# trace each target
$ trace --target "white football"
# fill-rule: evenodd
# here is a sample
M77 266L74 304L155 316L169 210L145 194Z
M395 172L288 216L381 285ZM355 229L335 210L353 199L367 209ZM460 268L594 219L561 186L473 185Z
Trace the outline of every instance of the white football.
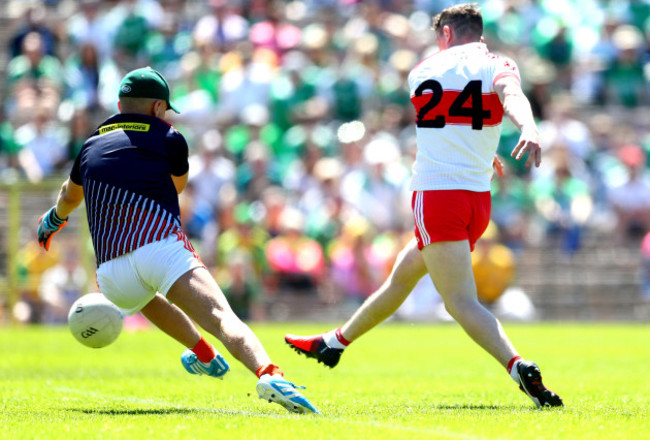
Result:
M123 315L120 309L111 302L102 293L89 293L76 300L71 307L68 317L68 324L71 332L76 339L84 345L93 348L102 348L114 342L118 337L123 327Z

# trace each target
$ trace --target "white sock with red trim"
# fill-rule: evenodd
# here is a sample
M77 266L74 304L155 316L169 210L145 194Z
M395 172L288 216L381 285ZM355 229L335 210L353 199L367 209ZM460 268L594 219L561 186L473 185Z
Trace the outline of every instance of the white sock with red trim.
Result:
M328 332L323 335L323 338L326 344L331 348L341 349L342 350L346 348L351 342L344 338L339 327L337 329Z
M520 383L520 379L517 367L517 364L522 360L521 356L514 356L509 362L507 368L507 370L513 380L518 384Z

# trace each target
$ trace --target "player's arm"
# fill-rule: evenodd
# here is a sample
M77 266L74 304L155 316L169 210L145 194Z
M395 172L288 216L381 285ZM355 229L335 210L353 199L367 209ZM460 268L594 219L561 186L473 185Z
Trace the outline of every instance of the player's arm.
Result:
M67 218L73 210L77 208L83 200L84 198L83 186L76 184L69 177L62 185L55 207L56 209L56 215L60 218Z
M172 174L171 177L177 192L179 195L184 189L188 181L188 172L181 176L176 176Z
M169 169L172 181L178 195L185 189L188 181L189 165L188 156L189 158L189 147L184 137L177 131L173 129L168 133L166 145L168 153L168 158L170 167Z
M38 237L39 245L48 251L53 236L61 230L67 223L68 215L83 201L84 197L83 187L75 183L69 178L63 183L56 204L40 217L38 223Z
M541 148L538 129L534 118L530 104L521 87L519 79L514 76L509 75L498 79L495 83L495 88L503 104L504 112L521 131L521 135L518 143L510 155L520 161L528 152L528 156L525 164L528 168L534 163L537 168L541 163Z

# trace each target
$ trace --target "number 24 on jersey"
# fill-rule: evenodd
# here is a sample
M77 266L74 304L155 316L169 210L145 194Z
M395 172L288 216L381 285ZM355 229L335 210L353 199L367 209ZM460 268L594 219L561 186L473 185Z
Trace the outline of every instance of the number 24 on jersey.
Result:
M440 82L433 79L427 79L417 87L411 100L417 112L416 125L423 128L444 128L447 124L454 125L469 125L475 130L482 130L484 125L493 126L500 124L503 117L503 107L496 92L482 93L482 80L471 80L461 91L455 90L444 90Z

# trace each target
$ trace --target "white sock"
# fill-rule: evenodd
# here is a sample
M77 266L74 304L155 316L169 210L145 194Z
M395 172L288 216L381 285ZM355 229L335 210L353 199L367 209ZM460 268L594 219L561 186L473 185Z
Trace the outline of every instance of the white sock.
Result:
M520 378L517 366L518 366L518 363L523 359L519 359L515 360L512 366L510 373L511 378L518 384L520 383Z
M338 329L335 329L328 332L323 335L323 338L326 344L331 348L341 349L345 349L347 345L345 345L339 341L336 335L336 330Z

